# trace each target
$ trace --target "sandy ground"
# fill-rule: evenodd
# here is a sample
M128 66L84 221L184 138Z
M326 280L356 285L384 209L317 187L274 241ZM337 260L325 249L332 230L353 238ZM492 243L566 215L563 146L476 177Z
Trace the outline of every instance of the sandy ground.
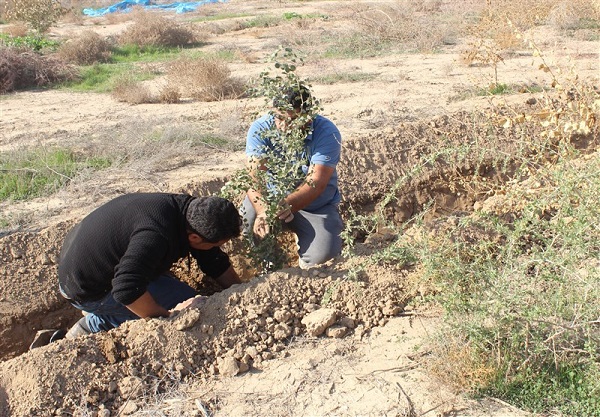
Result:
M440 323L435 312L415 310L409 301L415 292L407 286L412 272L400 266L374 266L357 280L349 279L351 269L378 249L377 240L365 243L356 259L339 259L329 265L307 272L293 268L214 294L202 309L188 311L173 319L131 322L109 333L54 344L26 352L37 329L66 327L78 319L77 312L61 299L56 288L56 261L63 237L74 223L101 203L124 192L151 191L214 193L244 160L243 151L206 147L200 154L180 155L173 153L124 170L114 170L76 182L55 195L26 202L0 202L2 216L12 221L0 239L0 353L0 416L103 415L145 415L288 416L520 416L529 415L495 399L475 401L455 393L428 375L421 361L428 353L426 341ZM298 69L301 76L310 78L325 74L375 74L366 81L312 84L326 115L335 122L343 133L344 155L339 168L344 207L357 206L367 211L424 152L436 147L435 127L445 124L450 129L458 112L484 108L507 100L523 105L530 95L517 93L509 97L479 97L468 94L473 88L489 86L493 71L487 66L467 66L460 60L466 41L456 39L436 54L401 54L359 59L321 59ZM158 104L129 105L104 94L46 90L20 92L0 97L0 152L52 144L82 149L88 146L127 146L125 142L156 130L191 128L233 136L239 145L254 113L265 109L262 101L254 99L227 100L210 103L188 100L176 105ZM263 59L296 28L290 26L229 31L211 37L205 51L234 50L240 58L230 65L233 75L250 79L266 68ZM351 25L348 1L298 2L230 1L211 9L240 14L325 13L337 17L313 23L315 32ZM598 43L567 38L546 28L540 28L539 43L553 63L575 66L580 76L599 82ZM394 209L397 221L411 217L432 194L446 212L471 210L479 195L457 195L443 180L443 173L431 173L412 187ZM516 51L498 67L504 84L547 85L548 78L529 51ZM309 335L301 321L317 307L333 309L338 333L317 337ZM80 24L62 24L51 32L58 37L89 28L107 36L117 34L129 23L115 19L85 20ZM191 277L199 287L204 285L200 277Z

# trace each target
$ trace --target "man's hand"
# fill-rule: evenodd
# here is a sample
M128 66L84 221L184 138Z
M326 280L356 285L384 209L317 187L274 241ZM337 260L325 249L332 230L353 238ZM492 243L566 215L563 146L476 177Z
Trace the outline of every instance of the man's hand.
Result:
M170 311L171 313L176 312L183 310L187 308L195 308L199 307L205 303L208 298L208 297L200 295L199 295L192 298L190 298L178 304L172 309Z
M294 218L294 214L292 212L292 206L288 204L285 200L282 200L281 204L280 202L281 210L277 213L277 217L281 220L282 220L286 223L287 223L291 222Z
M257 215L254 224L253 229L254 235L262 239L263 238L269 233L270 230L265 212Z

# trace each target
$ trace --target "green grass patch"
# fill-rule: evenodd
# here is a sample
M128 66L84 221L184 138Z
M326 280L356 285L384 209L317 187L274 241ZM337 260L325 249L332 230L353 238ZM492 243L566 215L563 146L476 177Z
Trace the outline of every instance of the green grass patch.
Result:
M600 157L595 154L580 159L576 149L565 144L555 152L556 161L544 166L524 149L510 156L518 159L520 168L510 174L517 181L500 189L490 209L455 216L451 222L435 221L427 226L420 217L401 227L407 233L399 233L397 239L386 248L381 248L368 262L410 266L421 278L412 284L419 289L419 300L433 303L444 308L445 327L431 346L433 353L427 363L433 373L463 392L495 397L532 412L570 416L600 416L600 327L598 323L598 306L600 302L600 270L597 263L600 246L600 209ZM423 155L423 168L435 161L450 165L462 160L463 153L474 154L487 149L470 146L463 148L442 148L431 155ZM350 209L346 223L355 234L365 231L367 235L385 220L384 213L367 217L356 216ZM422 171L417 166L398 181L396 189ZM382 207L394 199L394 190L378 204ZM476 190L477 179L470 177L464 180ZM342 236L345 242L353 242L346 229Z
M224 148L228 146L229 142L228 140L220 136L211 134L203 134L193 138L192 143L195 146L203 145L207 145L211 147Z
M495 83L486 89L481 89L478 95L482 96L491 95L497 95L508 94L513 92L512 88L507 84L501 83Z
M486 88L470 87L466 87L458 91L453 95L448 98L448 102L456 102L466 100L478 96L501 95L507 94L528 93L540 93L545 91L548 89L536 84L527 85L513 84L493 84Z
M234 143L230 140L217 134L200 132L195 129L185 128L177 128L179 129L157 130L151 132L148 136L148 141L155 143L161 143L165 144L170 143L187 143L190 148L199 148L207 146L213 148L235 150L243 150L244 146L242 142Z
M53 51L57 49L60 44L60 42L48 39L43 37L30 35L24 36L13 36L6 34L0 33L0 45L12 47L26 47L36 51L40 51L45 49Z
M511 84L497 83L499 84L491 84L488 88L482 89L477 90L477 96L498 95L510 94L517 93L539 93L544 91L544 88L536 84L529 85Z
M182 52L183 48L177 47L165 47L149 46L141 47L137 45L124 45L113 48L112 53L112 61L118 63L149 62L164 61L174 58Z
M253 18L243 23L243 28L261 28L274 27L280 24L282 20L282 18L274 16L266 15L261 15Z
M497 381L490 387L477 393L483 395L500 396L509 402L521 408L530 410L537 413L543 413L549 410L560 410L563 416L598 416L600 411L600 385L597 379L592 379L600 374L597 365L590 369L586 367L574 365L556 368L548 367L539 371L535 374L526 373L516 378L507 384L500 375Z
M8 218L0 216L0 231L1 231L8 228L11 224L11 222ZM0 232L0 236L3 234Z
M383 40L375 42L360 34L353 34L346 36L334 36L336 35L325 36L322 40L322 44L328 45L320 55L324 58L339 59L351 59L373 57L383 55L392 51L392 42Z
M237 51L232 49L222 49L217 51L208 53L203 51L195 51L191 52L187 55L191 58L208 59L213 58L222 61L233 62L239 59Z
M97 92L103 93L112 91L114 83L121 76L125 74L131 74L137 80L146 80L151 79L156 75L151 73L137 71L131 64L126 63L124 64L98 64L82 67L79 79L69 83L64 84L64 87L74 91Z
M286 20L301 19L320 19L325 20L329 19L329 16L323 14L315 13L302 15L295 12L285 12L282 17Z
M110 166L111 162L107 158L95 157L85 158L79 157L72 151L65 149L49 149L42 148L28 151L20 151L0 154L0 200L24 200L52 193L70 181L80 169L89 169L98 170Z
M577 30L584 29L588 29L595 30L600 29L600 21L590 18L580 18L578 22L572 29Z
M323 84L330 85L338 83L350 83L368 81L375 79L379 75L376 73L363 73L350 72L346 73L338 73L326 74L319 76L310 78L309 81L311 82Z
M249 17L253 15L246 13L221 13L215 15L209 16L205 16L197 18L191 20L191 22L202 22L215 21L233 19L238 18Z
M418 257L426 275L438 290L436 298L446 309L450 325L479 358L488 358L479 363L475 360L462 378L467 381L469 374L488 373L489 378L480 380L479 387L485 393L514 403L536 412L547 412L556 408L566 415L600 415L600 331L597 324L600 299L600 271L597 266L600 243L600 211L596 208L600 197L600 158L585 164L562 161L558 166L536 172L537 182L546 186L534 194L528 187L507 190L507 201L519 201L518 218L507 222L504 217L478 212L464 219L452 230L423 246Z

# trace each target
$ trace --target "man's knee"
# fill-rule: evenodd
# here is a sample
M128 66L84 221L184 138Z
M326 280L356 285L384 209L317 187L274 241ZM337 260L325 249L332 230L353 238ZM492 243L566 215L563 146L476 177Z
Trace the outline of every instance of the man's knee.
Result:
M299 252L299 268L305 269L322 264L332 259L337 256L341 254L341 240L340 244L334 243L328 248L310 248L303 253Z

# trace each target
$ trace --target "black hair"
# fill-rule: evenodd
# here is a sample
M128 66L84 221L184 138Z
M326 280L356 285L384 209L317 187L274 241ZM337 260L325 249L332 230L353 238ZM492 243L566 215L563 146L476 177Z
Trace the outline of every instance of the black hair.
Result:
M313 103L311 93L309 89L306 85L300 83L296 85L284 88L273 100L273 106L278 109L285 110L307 111Z
M220 197L211 196L207 197L198 197L192 200L188 206L186 216L188 231L197 234L210 243L215 243L227 239L238 237L241 233L241 217L235 205L230 201Z

